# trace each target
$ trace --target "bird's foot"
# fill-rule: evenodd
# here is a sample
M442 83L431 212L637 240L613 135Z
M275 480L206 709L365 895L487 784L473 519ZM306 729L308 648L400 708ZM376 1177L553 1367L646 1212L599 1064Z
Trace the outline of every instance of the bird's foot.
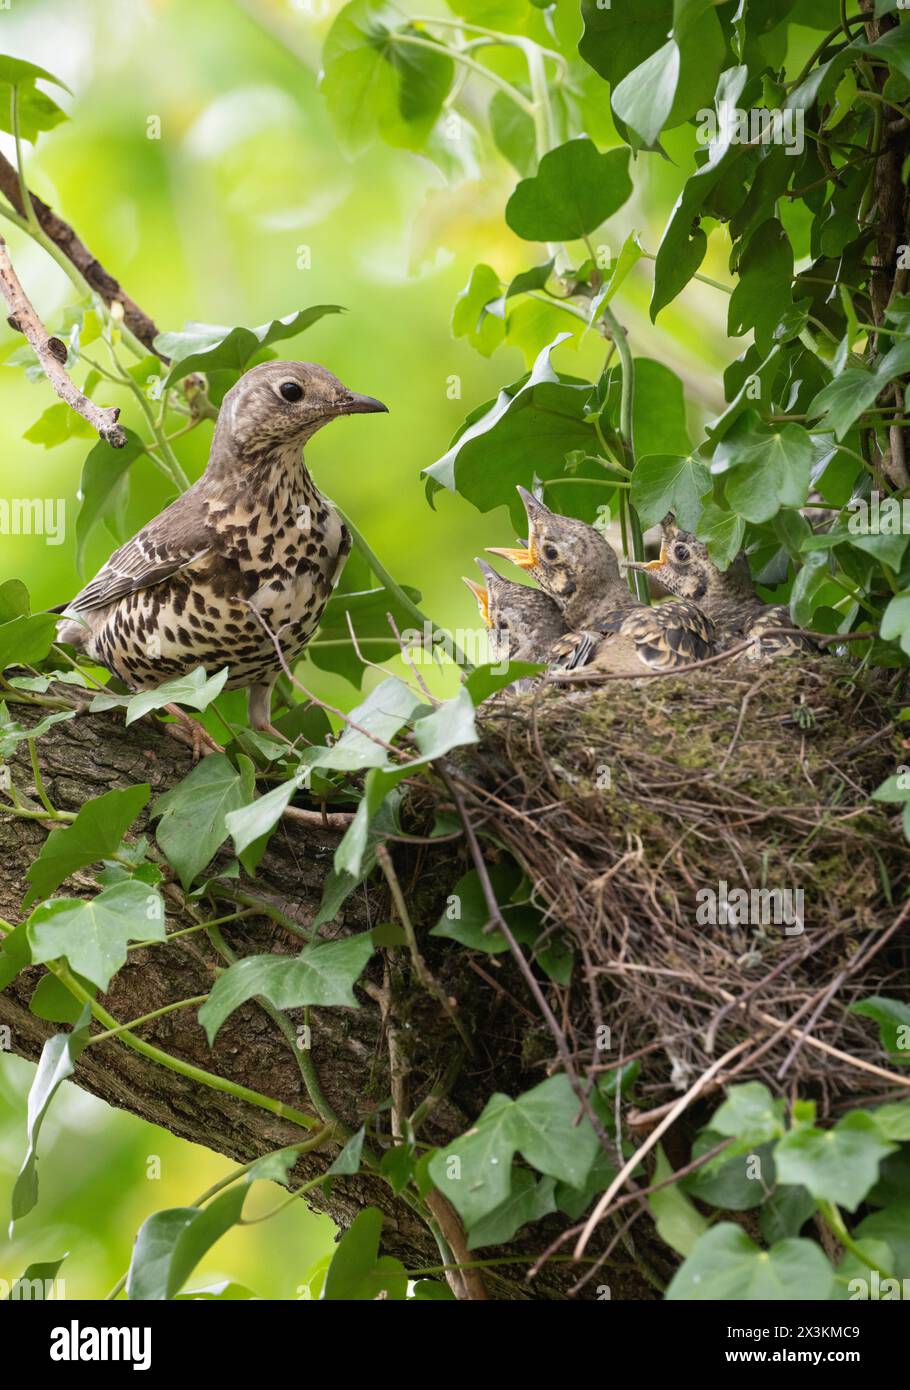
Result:
M164 726L171 735L192 748L194 764L198 762L201 756L224 751L223 747L215 741L202 724L175 704L166 704L163 709L174 718L177 723Z

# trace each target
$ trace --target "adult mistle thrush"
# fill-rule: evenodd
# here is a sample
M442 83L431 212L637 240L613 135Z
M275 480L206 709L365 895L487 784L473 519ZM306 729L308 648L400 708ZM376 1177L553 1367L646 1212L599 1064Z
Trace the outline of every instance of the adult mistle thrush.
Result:
M317 491L303 460L302 448L317 430L338 416L387 410L380 401L347 390L337 378L318 364L274 360L248 370L224 397L204 476L111 556L92 581L64 608L57 636L118 676L131 689L149 689L202 665L210 673L229 666L228 688L248 688L250 724L260 729L270 726L271 691L281 667L270 633L274 633L289 664L300 654L316 629L351 546L350 535L332 504Z

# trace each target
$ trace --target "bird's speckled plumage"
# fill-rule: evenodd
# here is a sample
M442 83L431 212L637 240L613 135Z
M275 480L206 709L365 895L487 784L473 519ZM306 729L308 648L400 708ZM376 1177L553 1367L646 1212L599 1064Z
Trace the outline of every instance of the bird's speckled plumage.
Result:
M65 608L58 635L116 674L132 689L151 688L202 665L211 673L229 665L228 688L250 687L251 720L260 727L268 725L270 692L281 667L273 643L263 624L277 636L288 663L298 657L316 628L350 549L350 535L330 502L319 494L304 464L301 448L321 426L340 415L385 410L379 401L349 392L332 374L314 363L269 362L249 370L224 397L205 475L114 554L94 578Z
M796 635L764 635L774 628L792 628L794 624L786 605L768 605L755 593L746 557L740 554L724 572L710 558L706 545L690 533L678 528L670 517L662 523L663 536L660 559L631 567L643 569L665 588L698 606L715 624L721 650L750 639L755 645L748 655L772 658L816 649L810 638Z
M713 623L696 605L682 601L649 607L637 601L621 578L617 557L606 538L593 527L577 519L555 514L525 489L519 489L529 519L529 537L526 549L491 551L505 556L529 571L561 607L568 634L555 647L561 664L570 669L585 667L632 675L646 669L670 672L712 655L716 649Z
M544 591L505 579L480 557L474 560L484 577L484 584L478 584L468 578L464 581L476 598L480 615L488 630L491 660L495 663L511 660L544 663L551 661L554 644L566 631L565 621L557 603Z

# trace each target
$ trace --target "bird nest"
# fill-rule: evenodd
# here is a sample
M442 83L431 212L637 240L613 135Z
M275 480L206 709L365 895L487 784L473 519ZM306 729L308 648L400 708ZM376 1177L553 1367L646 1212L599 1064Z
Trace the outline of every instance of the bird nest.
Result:
M573 947L576 965L557 1012L580 1070L602 1071L634 1057L642 1063L637 1092L652 1117L729 1053L707 1089L732 1078L794 1083L819 1101L822 1114L845 1093L881 1093L893 1076L873 1023L848 1006L877 993L908 1000L907 940L901 903L910 853L892 809L867 799L902 759L893 720L902 673L863 674L833 657L713 669L679 678L617 680L572 690L550 685L488 701L482 753L464 768L487 833L505 844L526 872L549 929Z

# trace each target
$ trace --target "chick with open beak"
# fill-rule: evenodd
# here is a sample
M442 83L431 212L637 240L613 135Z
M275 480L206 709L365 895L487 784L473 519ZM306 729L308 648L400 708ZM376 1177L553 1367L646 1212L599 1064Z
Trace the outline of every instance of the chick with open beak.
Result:
M672 593L697 605L715 624L721 651L749 639L755 644L746 655L750 657L772 658L816 649L810 638L797 635L774 635L773 628L792 628L794 624L786 605L768 605L755 593L746 556L742 552L724 572L710 558L706 545L690 533L680 529L670 517L662 522L662 542L659 559L648 562L629 562L626 567L643 571Z
M565 622L558 604L545 592L501 577L484 559L478 558L474 561L484 577L484 583L480 584L466 577L464 581L476 599L481 618L488 631L491 657L494 662L513 660L546 663L552 659L553 645L565 632Z
M558 656L568 669L589 666L622 674L641 674L643 667L668 672L712 655L716 647L713 623L692 603L674 603L649 607L634 597L621 577L618 558L604 535L580 519L556 514L524 488L518 487L529 522L528 545L522 549L490 549L528 571L561 608L568 632L558 645Z

